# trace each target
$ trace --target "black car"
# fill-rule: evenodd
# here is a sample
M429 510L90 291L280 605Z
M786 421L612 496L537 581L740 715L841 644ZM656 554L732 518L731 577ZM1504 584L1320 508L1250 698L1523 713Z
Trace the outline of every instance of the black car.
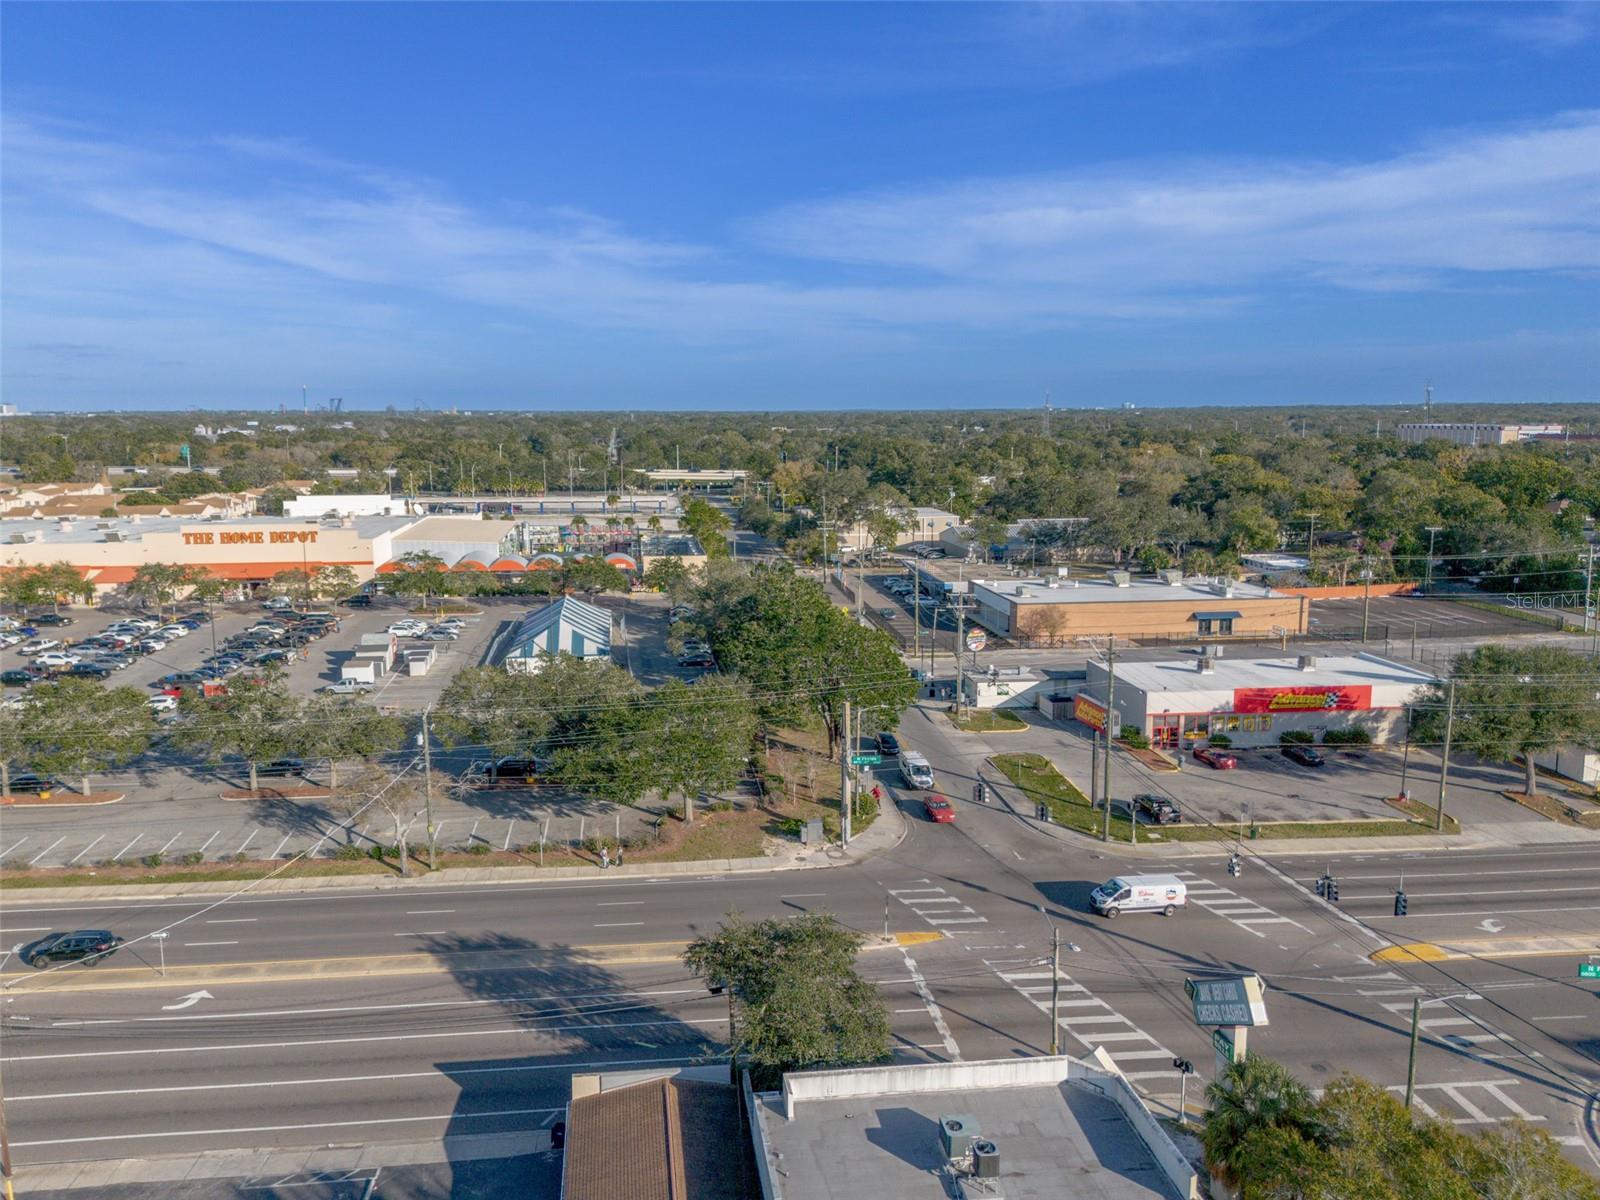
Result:
M902 750L898 741L894 734L887 732L880 732L875 735L875 744L877 752L885 758L898 756Z
M10 669L0 672L0 684L7 686L26 686L40 679L45 678L45 673L33 668L24 667Z
M1177 806L1165 797L1152 794L1136 794L1133 799L1134 807L1141 821L1151 824L1176 824L1182 821L1181 814Z
M472 773L487 782L503 784L536 782L539 775L550 768L546 759L507 756L495 761L473 764Z
M51 777L30 772L12 773L10 777L10 793L15 794L35 794L46 797L57 788L58 784Z
M212 618L208 613L202 610L198 610L193 612L186 614L181 619L185 621L192 621L198 624L206 624L211 622Z
M257 766L257 776L272 777L303 776L305 771L305 762L297 758L281 758Z
M31 624L41 627L64 627L74 623L74 618L56 613L45 613L30 618Z
M111 672L111 668L94 662L80 662L68 668L64 674L71 677L103 680L108 678Z
M363 594L359 594L348 597L341 602L349 608L370 608L373 603L373 598L369 595Z
M1313 747L1299 744L1290 744L1282 747L1282 752L1284 756L1302 765L1310 767L1319 767L1324 765L1325 760L1323 755Z
M65 933L53 933L21 947L18 952L22 961L35 968L43 968L54 962L87 961L93 965L115 953L125 940L106 930L79 930Z

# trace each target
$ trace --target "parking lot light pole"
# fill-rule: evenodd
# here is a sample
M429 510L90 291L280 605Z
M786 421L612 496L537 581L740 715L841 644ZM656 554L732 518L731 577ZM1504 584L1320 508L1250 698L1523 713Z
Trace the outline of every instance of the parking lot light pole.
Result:
M1434 526L1428 526L1424 528L1429 534L1429 542L1428 557L1425 569L1425 578L1424 593L1431 596L1431 582L1434 554L1434 540L1437 533L1442 531L1444 527Z

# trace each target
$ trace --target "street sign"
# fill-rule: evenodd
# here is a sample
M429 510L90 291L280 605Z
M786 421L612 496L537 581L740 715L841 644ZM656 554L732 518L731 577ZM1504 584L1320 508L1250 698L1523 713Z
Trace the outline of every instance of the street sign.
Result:
M1200 980L1186 980L1185 989L1193 1005L1195 1023L1204 1026L1252 1026L1268 1024L1259 977L1252 975Z
M975 629L967 633L966 640L966 648L973 653L983 650L987 643L986 633L980 629Z
M1578 977L1581 979L1600 979L1600 963L1583 963L1579 965Z
M1233 1058L1233 1051L1234 1043L1231 1035L1227 1029L1219 1028L1213 1030L1212 1043L1214 1051L1224 1059L1231 1062Z
M879 765L882 761L882 756L876 753L861 753L851 755L851 764L856 766L871 765Z

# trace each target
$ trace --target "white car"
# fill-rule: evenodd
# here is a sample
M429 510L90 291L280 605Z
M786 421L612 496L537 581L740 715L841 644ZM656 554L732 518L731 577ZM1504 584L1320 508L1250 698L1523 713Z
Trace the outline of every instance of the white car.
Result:
M394 635L407 637L418 636L426 632L427 627L424 623L406 621L393 624L388 627L387 632Z
M148 635L140 638L137 643L148 652L160 652L167 648L168 642L160 637L153 635Z
M154 713L162 713L175 712L179 706L178 698L170 695L162 694L148 698L147 704Z
M16 645L24 640L22 635L14 632L7 631L0 634L0 648L7 648Z
M127 618L120 624L143 631L152 630L158 628L160 624L158 621L146 618Z
M41 637L33 639L22 644L18 649L18 653L24 656L34 656L60 648L61 644L59 640Z
M69 652L59 651L52 651L35 655L35 665L47 668L65 668L75 665L81 661L80 656Z
M175 639L188 636L189 630L179 625L167 625L156 631L158 636Z

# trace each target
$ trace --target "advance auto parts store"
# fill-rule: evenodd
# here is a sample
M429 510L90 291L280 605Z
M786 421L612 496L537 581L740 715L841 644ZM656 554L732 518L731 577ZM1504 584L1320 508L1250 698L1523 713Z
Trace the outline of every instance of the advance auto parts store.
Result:
M42 521L34 519L0 520L0 570L65 561L78 569L103 595L129 582L138 567L152 563L200 566L230 583L259 584L286 570L337 565L349 566L362 581L372 576L376 565L390 560L394 536L417 523L419 518L373 516L323 520L263 517L213 521L158 517Z
M1425 672L1365 652L1354 656L1322 658L1235 659L1206 657L1174 661L1117 663L1114 699L1121 725L1137 727L1156 745L1170 748L1203 744L1211 735L1224 734L1238 747L1275 746L1285 731L1300 730L1319 736L1331 729L1364 728L1376 744L1402 736L1404 707L1434 678ZM1089 661L1086 686L1076 700L1074 714L1082 723L1098 728L1103 725L1107 686L1105 664Z

